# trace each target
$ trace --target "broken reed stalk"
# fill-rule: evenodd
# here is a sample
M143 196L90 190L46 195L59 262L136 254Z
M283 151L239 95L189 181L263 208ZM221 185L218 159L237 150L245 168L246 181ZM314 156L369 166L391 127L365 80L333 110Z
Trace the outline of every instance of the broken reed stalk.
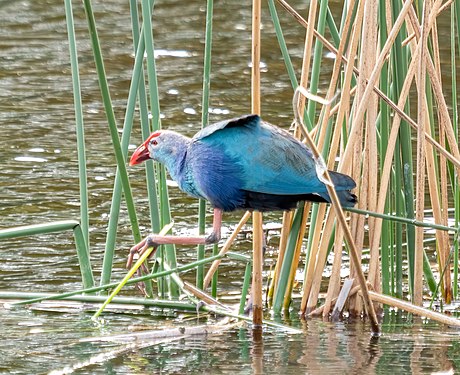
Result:
M350 230L347 225L345 216L343 212L333 184L330 178L328 170L323 158L317 149L315 144L306 130L299 113L296 112L298 100L297 96L301 93L306 96L309 94L303 88L299 87L295 93L293 103L293 108L295 116L295 121L298 122L301 131L307 142L313 154L317 168L318 177L325 183L337 218L342 228L350 250L350 256L352 261L358 270L360 262L358 256L358 252L355 246ZM376 314L368 293L366 280L362 271L358 273L358 279L371 324L372 333L378 335L380 331Z
M460 327L460 319L459 319L415 305L403 300L381 294L371 290L368 291L370 297L373 302L377 302L392 307L426 318L451 326ZM322 305L307 315L311 317L318 316L324 313L325 305ZM349 297L361 292L360 291L360 286L356 286L350 290L348 294ZM337 296L331 300L334 305L337 301Z
M123 343L123 346L108 350L60 369L56 369L50 372L50 374L69 374L88 367L105 363L112 359L123 356L125 353L136 352L142 349L154 346L161 345L179 340L183 340L189 337L204 336L215 334L220 334L225 331L241 325L241 322L223 324L219 322L212 326L206 325L191 327L182 326L174 328L159 330L136 332L125 334L97 337L92 337L80 339L79 342L90 342L95 343L100 342Z
M262 213L255 211L253 214L253 281L252 285L253 303L253 323L256 328L262 326L263 312L262 285L263 259L263 228ZM261 110L260 99L260 49L261 37L260 33L261 23L261 0L253 0L252 5L252 46L251 59L252 63L251 74L251 108L253 114L260 114Z

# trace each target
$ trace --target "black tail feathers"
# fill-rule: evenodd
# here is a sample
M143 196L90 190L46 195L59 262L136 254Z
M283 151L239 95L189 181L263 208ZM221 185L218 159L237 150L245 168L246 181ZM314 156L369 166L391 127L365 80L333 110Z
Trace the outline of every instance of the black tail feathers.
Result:
M357 196L350 191L356 187L355 181L349 176L338 172L330 171L329 170L329 174L337 192L338 197L342 206L347 207L353 207L358 201ZM330 198L327 193L322 196L330 203Z

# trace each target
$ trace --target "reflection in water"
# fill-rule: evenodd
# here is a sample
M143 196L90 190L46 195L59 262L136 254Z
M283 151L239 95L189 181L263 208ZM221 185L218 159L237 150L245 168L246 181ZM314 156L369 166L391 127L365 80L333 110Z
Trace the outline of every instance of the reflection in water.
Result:
M263 333L263 329L260 327L254 327L252 330L252 351L251 349L252 366L251 366L253 374L264 374L264 352Z
M0 2L0 125L0 228L79 217L78 174L73 102L63 0L25 0ZM390 314L385 317L382 337L376 341L370 337L367 324L359 322L334 324L317 320L299 322L294 315L283 323L302 328L303 335L291 335L270 329L263 332L263 338L244 328L213 336L188 338L127 353L81 370L79 374L208 373L277 373L426 373L459 368L460 345L457 332ZM108 326L94 327L89 318L92 312L65 307L51 309L42 305L29 309L0 309L1 331L0 372L18 374L44 372L73 365L116 348L114 344L79 342L81 338L128 332L134 325L152 329L186 324L188 316L168 311L155 310L136 314L107 313ZM191 135L200 128L204 24L204 2L169 0L155 3L154 31L163 126ZM100 271L115 171L115 161L99 92L84 13L80 2L73 2L80 63L86 137L91 226L91 255L97 277ZM210 116L212 122L245 114L250 110L250 30L251 10L249 2L215 1ZM0 242L0 290L65 291L79 288L82 284L71 233L62 233ZM133 60L128 1L93 1L117 122L122 125ZM291 88L266 9L264 7L262 94L262 112L266 120L287 128L291 121ZM187 232L193 231L196 225L197 202L171 187L171 204L177 227ZM240 290L244 272L239 263L227 260L221 266L219 294L231 301L236 290ZM295 69L300 69L304 31L285 14L279 12ZM114 281L124 273L125 254L133 242L127 217L122 211L117 242ZM148 230L149 222L144 177L140 169L129 171L143 232ZM179 250L179 262L186 263L196 256L193 247ZM240 239L236 250L250 254L251 246L248 240ZM141 138L137 118L132 143L137 145ZM226 216L226 223L237 223L239 214ZM300 2L295 8L304 12L308 2ZM280 214L269 217L279 222ZM325 65L325 85L328 72ZM126 293L136 293L132 287Z
M91 365L87 364L78 373L105 374L109 367L114 374L175 373L212 373L253 374L257 373L278 374L302 373L321 374L326 371L332 374L415 373L428 373L458 368L459 354L458 332L443 332L438 326L419 323L407 326L404 319L395 319L393 325L383 325L383 336L377 340L370 337L366 323L329 323L318 320L309 321L306 325L298 321L293 324L304 330L303 334L293 335L266 328L262 336L255 336L250 328L233 329L216 335L189 337L174 341L166 340L149 347L133 351L121 351L126 344L78 342L78 338L88 338L121 333L137 329L160 329L170 326L195 324L194 320L188 322L156 315L134 315L112 314L108 316L109 326L96 327L87 319L91 316L74 312L54 314L44 311L29 311L22 309L7 311L1 310L0 317L5 337L0 354L0 371L12 373L34 373L38 367L44 372L69 367L82 367L90 358L119 351L119 355L111 356L101 363Z

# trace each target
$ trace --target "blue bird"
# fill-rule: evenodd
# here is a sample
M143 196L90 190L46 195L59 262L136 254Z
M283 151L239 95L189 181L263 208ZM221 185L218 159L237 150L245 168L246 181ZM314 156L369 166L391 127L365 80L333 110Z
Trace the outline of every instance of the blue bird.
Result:
M330 202L326 186L317 176L315 162L310 149L286 131L263 121L258 115L249 115L212 124L190 138L169 130L162 130L152 133L143 144L136 149L130 160L130 166L152 159L164 164L169 173L180 189L191 196L208 200L214 209L213 233L206 237L188 237L151 235L132 248L127 262L130 267L135 252L142 252L150 247L168 243L183 244L204 244L217 242L220 238L220 231L222 220L222 213L240 209L261 211L290 210L295 208L299 201ZM351 191L357 185L351 177L337 172L329 171L342 206L353 207L358 199Z

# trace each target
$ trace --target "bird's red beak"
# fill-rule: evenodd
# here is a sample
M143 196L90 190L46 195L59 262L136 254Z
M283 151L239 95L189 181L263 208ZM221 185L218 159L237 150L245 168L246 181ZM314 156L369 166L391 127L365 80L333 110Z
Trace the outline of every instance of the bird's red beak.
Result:
M131 166L142 163L144 161L150 159L150 155L146 143L145 143L141 145L134 151L134 152L131 157L129 164Z

